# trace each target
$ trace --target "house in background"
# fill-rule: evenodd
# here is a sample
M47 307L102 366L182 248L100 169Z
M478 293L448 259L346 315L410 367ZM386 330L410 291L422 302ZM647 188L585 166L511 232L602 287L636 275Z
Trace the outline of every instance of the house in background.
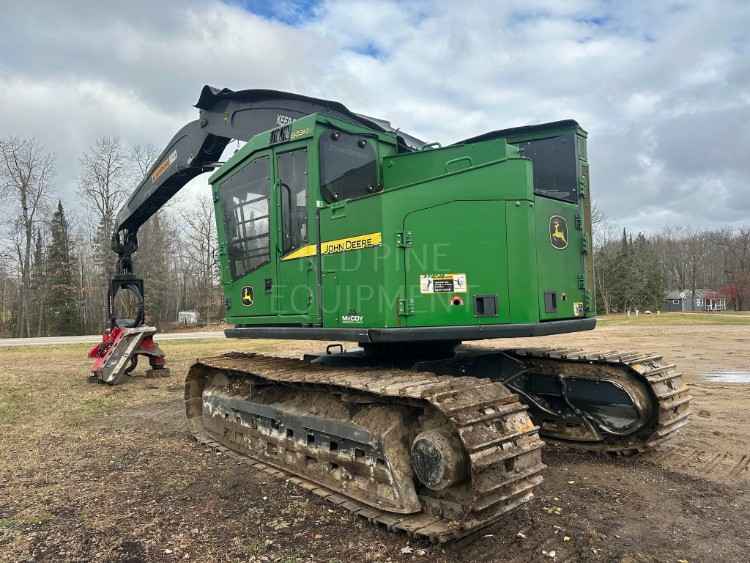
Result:
M713 290L707 289L697 289L695 292L695 300L692 299L693 293L691 290L671 291L667 293L664 302L663 310L666 312L680 312L703 311L711 312L727 310L727 296Z
M197 325L199 321L199 313L196 311L178 311L178 323L184 325Z

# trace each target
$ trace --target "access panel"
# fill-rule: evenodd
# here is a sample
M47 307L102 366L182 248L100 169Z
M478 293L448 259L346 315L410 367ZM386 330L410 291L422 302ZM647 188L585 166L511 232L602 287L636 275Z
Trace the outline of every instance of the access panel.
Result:
M407 214L404 226L404 236L406 243L404 250L406 298L401 304L400 312L406 326L461 326L505 323L509 321L507 249L505 201L453 201Z

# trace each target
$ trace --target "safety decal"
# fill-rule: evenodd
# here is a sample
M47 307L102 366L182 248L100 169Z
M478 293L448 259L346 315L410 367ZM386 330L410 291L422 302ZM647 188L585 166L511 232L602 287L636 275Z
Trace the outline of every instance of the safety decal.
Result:
M424 274L420 275L420 293L424 294L441 293L465 293L467 290L467 277L465 273L450 273L446 274Z
M244 306L252 306L254 303L254 290L252 286L244 286L241 291L241 301Z
M563 217L556 215L550 216L549 229L550 241L553 247L561 250L567 248L568 244L568 234L567 221Z
M382 232L369 233L371 234L360 235L327 241L321 243L321 254L325 255L358 250L380 246L382 245ZM294 251L281 258L283 261L300 258L314 256L317 254L317 244L309 244Z
M154 169L151 175L151 180L154 185L158 180L169 167L176 161L177 157L177 150L175 149Z
M574 302L573 304L574 312L574 316L578 317L579 316L584 316L585 314L585 310L584 303L582 302Z

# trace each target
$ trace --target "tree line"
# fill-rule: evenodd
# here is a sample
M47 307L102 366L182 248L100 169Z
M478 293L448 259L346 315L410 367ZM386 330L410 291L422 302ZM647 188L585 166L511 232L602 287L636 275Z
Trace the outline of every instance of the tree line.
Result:
M11 137L0 140L0 199L4 212L0 217L0 228L4 231L0 241L0 335L22 337L97 333L107 324L107 286L116 264L109 242L119 208L151 166L157 154L152 146L126 146L115 137L100 137L79 159L79 186L72 208L65 208L55 189L55 157L34 139ZM619 229L594 212L594 244L596 300L599 313L661 309L667 290L714 289L726 295L732 308L743 309L750 307L750 228L706 230L668 228L657 234L632 233ZM153 216L139 231L139 249L134 258L136 271L146 280L146 321L161 327L176 320L178 311L195 310L205 322L218 321L223 313L223 299L218 279L214 209L210 193L206 193L188 208L168 205Z
M750 308L750 227L694 230L670 227L654 234L632 233L609 224L599 216L599 220L594 226L594 250L597 309L600 314L638 310L661 310L667 291L685 291L689 299L700 289L714 290L727 297L728 307L737 310Z
M158 153L150 146L126 146L116 137L101 137L79 159L79 184L73 206L65 207L55 187L55 157L34 139L11 137L0 140L0 201L5 212L0 217L0 227L4 230L0 245L0 335L20 337L98 333L106 326L108 282L115 268L115 256L109 246L117 212L136 185L146 174ZM218 281L213 203L207 192L191 207L167 206L154 215L139 231L139 249L134 259L136 272L146 280L146 302L147 322L160 326L176 321L178 310L196 310L203 320L210 322L221 318L223 300Z

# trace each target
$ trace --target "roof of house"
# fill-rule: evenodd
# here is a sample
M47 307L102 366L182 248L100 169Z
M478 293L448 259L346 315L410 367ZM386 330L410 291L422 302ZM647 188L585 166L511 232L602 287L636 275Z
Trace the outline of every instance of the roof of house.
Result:
M669 290L665 296L665 300L690 299L693 290ZM695 298L703 299L708 298L714 299L726 296L721 293L711 289L695 289Z

